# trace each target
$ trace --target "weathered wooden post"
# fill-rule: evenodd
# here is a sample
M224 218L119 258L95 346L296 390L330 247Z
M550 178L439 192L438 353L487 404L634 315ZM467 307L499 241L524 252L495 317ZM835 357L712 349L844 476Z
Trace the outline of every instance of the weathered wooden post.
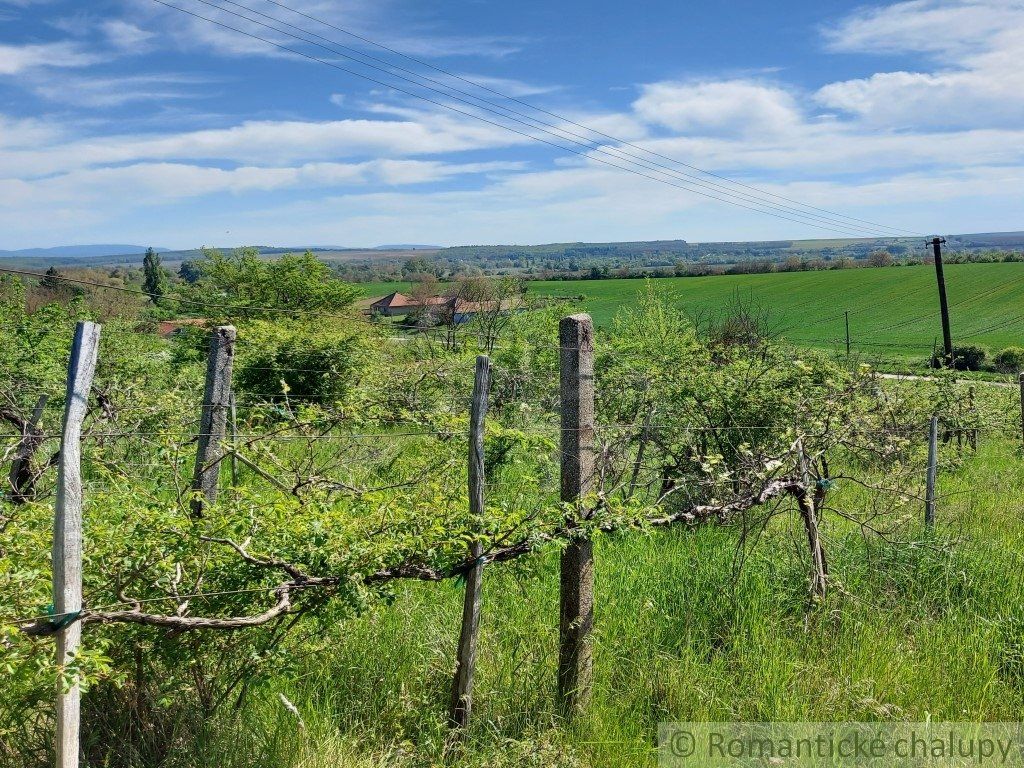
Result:
M828 585L828 567L818 526L817 508L807 456L802 440L798 443L799 457L799 465L803 487L797 499L808 540L813 570L811 581L811 595L821 600L826 597Z
M579 314L563 318L559 324L561 416L561 501L573 504L578 503L591 490L594 468L594 408L593 325L589 315ZM594 606L594 570L592 541L588 538L572 539L560 555L560 635L558 677L558 691L564 716L571 717L580 712L588 703L592 678L592 653L591 636Z
M933 415L930 422L929 433L929 440L928 463L926 479L926 494L925 523L929 528L935 525L935 500L937 473L938 429L938 415Z
M100 326L90 322L79 322L76 327L68 372L57 483L52 558L53 580L53 612L55 620L64 626L56 633L56 657L59 673L56 714L56 738L55 747L57 768L78 768L79 758L80 692L77 679L65 680L65 667L74 657L81 642L81 625L75 619L82 608L82 514L83 494L81 470L81 429L86 414L89 394L98 356Z
M202 498L197 497L192 500L191 509L193 517L202 517L204 505L214 503L217 497L220 462L230 404L231 385L236 330L233 326L218 326L212 330L210 342L196 461L192 488L193 492L201 492Z
M465 592L461 628L457 651L457 662L451 695L450 722L454 727L465 728L470 720L472 709L472 691L482 594L483 544L478 538L470 544L470 556L474 563L465 574ZM490 379L490 362L487 355L479 355L476 363L469 432L469 462L468 483L470 512L477 530L482 530L484 523L485 485L484 431L488 404L488 394Z

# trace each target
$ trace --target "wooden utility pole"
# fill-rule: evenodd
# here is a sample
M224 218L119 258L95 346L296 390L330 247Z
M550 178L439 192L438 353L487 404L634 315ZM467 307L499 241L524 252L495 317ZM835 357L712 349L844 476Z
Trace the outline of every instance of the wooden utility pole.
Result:
M944 357L945 367L953 367L953 354L947 296L943 268L941 245L947 241L943 238L936 237L931 240L933 251L939 296L944 348Z
M850 328L849 319L849 312L848 310L844 312L845 318L846 351L847 358L850 356L851 350Z
M561 407L561 501L576 505L591 490L594 470L594 408L593 325L589 315L579 314L562 319L559 326ZM560 635L558 677L558 691L564 715L570 718L579 713L589 701L592 677L592 633L594 604L594 570L592 541L588 538L571 539L560 556Z
M193 517L202 517L204 505L215 503L217 496L220 461L230 407L231 385L236 329L232 326L219 326L212 330L210 342L195 469L192 487L193 492L201 492L202 498L197 497L192 500L191 509Z
M473 564L465 574L465 592L461 628L457 651L457 662L451 695L450 724L463 729L469 724L472 710L472 691L482 594L483 544L478 538L470 544L470 554ZM490 379L490 362L487 355L479 355L476 363L469 432L469 463L468 484L470 513L477 531L482 530L484 523L485 487L485 465L484 440L485 420L488 408L488 394Z
M938 438L938 415L932 415L929 430L929 440L928 463L926 479L926 493L925 524L929 527L934 526L935 519L937 468Z
M79 764L80 690L77 678L65 681L64 669L77 652L81 641L81 624L75 620L82 607L82 514L83 492L81 470L81 432L98 355L100 326L90 322L79 322L76 327L68 372L57 483L52 558L53 582L53 612L55 623L60 627L56 639L57 650L56 659L60 671L57 694L55 751L57 768L76 768Z

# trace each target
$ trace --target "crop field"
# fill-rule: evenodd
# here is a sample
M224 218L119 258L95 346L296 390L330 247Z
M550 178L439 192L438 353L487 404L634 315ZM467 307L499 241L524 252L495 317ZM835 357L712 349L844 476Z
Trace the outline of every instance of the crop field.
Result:
M670 297L671 303L695 319L718 313L738 299L767 312L774 330L792 342L813 347L839 348L845 345L844 311L850 311L851 345L855 351L872 356L896 358L926 358L941 330L934 270L929 266L871 269L652 279L653 290ZM1024 314L1021 309L1024 269L1023 263L949 265L945 268L954 344L978 344L994 351L1024 342ZM581 305L591 313L598 328L609 323L620 308L635 303L638 293L646 290L644 281L632 279L574 281L538 281L528 283L529 296L582 297ZM373 283L362 286L366 295L374 296L409 287L399 283Z

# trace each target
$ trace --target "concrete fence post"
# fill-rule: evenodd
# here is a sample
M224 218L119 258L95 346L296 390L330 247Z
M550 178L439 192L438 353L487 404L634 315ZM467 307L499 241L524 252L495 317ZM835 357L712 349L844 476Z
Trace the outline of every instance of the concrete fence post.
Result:
M217 496L220 464L231 402L231 386L236 330L233 326L220 326L213 329L211 334L195 467L192 490L202 494L192 499L191 506L192 517L201 517L205 505L215 503Z
M594 411L593 324L589 315L579 314L562 319L559 326L561 415L561 500L573 504L578 503L591 490L594 471ZM592 633L594 606L594 575L593 546L589 537L571 540L561 554L560 571L560 634L558 676L558 692L564 715L570 718L579 713L589 702L592 678Z

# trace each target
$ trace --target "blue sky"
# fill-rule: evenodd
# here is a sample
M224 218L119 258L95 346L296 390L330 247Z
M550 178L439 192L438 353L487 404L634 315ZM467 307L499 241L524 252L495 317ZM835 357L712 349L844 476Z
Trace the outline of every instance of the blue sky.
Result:
M604 138L577 156L297 56L147 0L0 0L0 249L92 242L134 242L172 248L248 244L520 243L678 238L694 241L846 236L863 233L860 228L781 219L715 201L600 164L621 146ZM914 233L1024 230L1024 0L926 0L865 5L837 1L705 3L520 0L514 4L471 0L282 0L286 5L636 145L795 200ZM227 0L166 0L170 3L423 94L389 74L364 70L338 55L230 15ZM236 0L245 6L440 79L440 75L261 0ZM495 117L433 93L430 97L495 121ZM558 129L581 130L540 113Z

